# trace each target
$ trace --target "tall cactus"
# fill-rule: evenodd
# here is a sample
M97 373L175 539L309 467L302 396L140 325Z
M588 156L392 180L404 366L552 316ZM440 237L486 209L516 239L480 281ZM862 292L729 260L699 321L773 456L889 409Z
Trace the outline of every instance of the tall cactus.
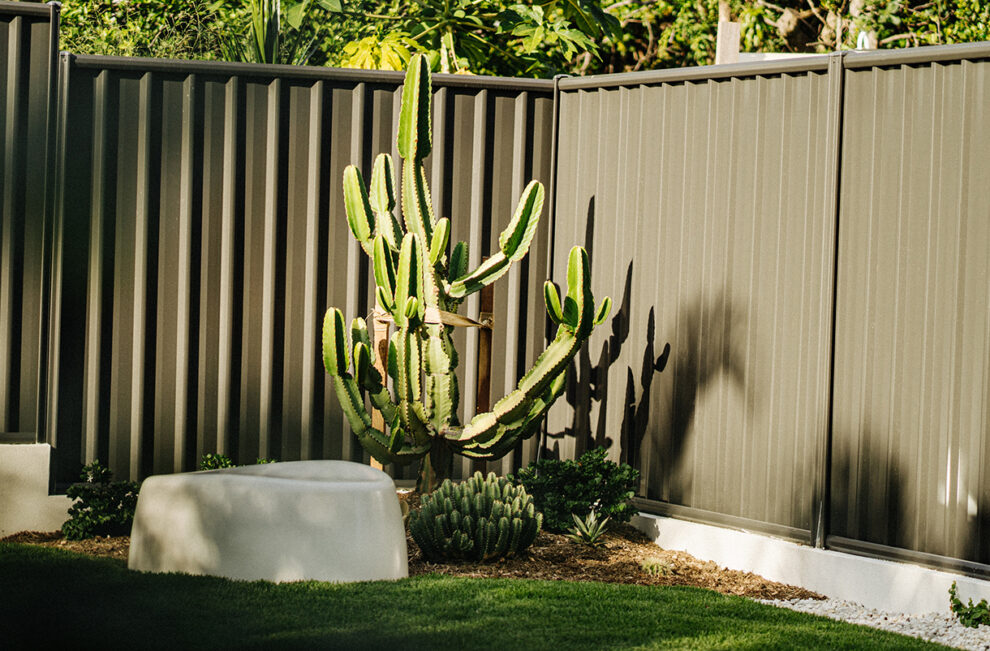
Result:
M449 248L450 220L435 217L422 160L431 153L431 77L426 58L418 54L411 59L403 88L397 148L402 159L400 198L402 223L392 214L396 204L393 161L388 154L380 154L375 161L369 188L355 165L346 167L343 179L345 207L351 232L372 261L376 286L376 319L390 320L396 327L389 340L385 378L376 368L376 354L365 321L356 317L347 331L341 310L331 307L326 314L323 330L323 360L351 429L368 452L381 463L405 463L422 459L421 488L426 490L451 472L453 453L479 459L497 459L537 431L547 411L564 390L566 368L594 327L606 319L612 303L607 297L596 310L591 292L588 255L582 247L573 247L568 260L568 290L562 302L556 286L547 280L544 290L548 314L558 326L556 337L512 392L496 403L492 411L476 415L465 427L460 425L456 414L459 396L455 370L459 361L451 337L459 304L469 295L494 282L527 253L534 236L544 201L544 187L534 180L528 184L506 229L498 236L499 249L476 269L468 271L468 245L462 241ZM385 429L374 428L365 399L384 416Z

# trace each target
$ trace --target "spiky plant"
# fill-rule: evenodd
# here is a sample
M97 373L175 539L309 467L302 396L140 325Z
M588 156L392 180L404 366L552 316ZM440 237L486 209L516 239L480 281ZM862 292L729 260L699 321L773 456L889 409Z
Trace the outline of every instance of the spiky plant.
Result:
M451 220L435 217L422 161L431 153L431 81L427 60L419 54L411 59L403 87L397 148L403 160L401 175L401 223L393 213L396 202L392 159L383 153L375 160L369 189L355 165L344 170L345 207L350 230L373 263L377 302L375 318L395 324L383 365L393 384L375 368L377 355L364 319L354 318L348 331L341 310L329 308L323 326L323 359L347 420L362 446L381 463L407 463L421 459L420 488L427 491L451 472L454 453L477 459L497 459L511 451L517 442L534 434L550 407L565 389L565 370L595 326L607 318L612 302L606 297L596 311L590 287L589 257L582 247L573 247L568 260L568 291L562 302L556 286L548 280L543 288L549 317L559 326L555 338L519 382L516 389L496 403L493 410L475 415L465 427L458 422L457 354L451 340L452 327L466 321L455 314L462 300L506 274L511 263L524 257L535 234L544 199L544 186L533 180L526 186L507 228L499 235L499 249L473 271L468 269L468 243L460 241L447 254ZM373 427L365 398L384 416L385 429Z
M492 561L505 556L514 556L525 550L533 541L541 530L542 514L536 512L532 499L522 486L517 486L505 478L497 478L493 472L484 479L479 471L473 477L456 485L448 479L433 493L422 498L421 508L410 515L410 532L425 556L431 560L469 559L479 561Z

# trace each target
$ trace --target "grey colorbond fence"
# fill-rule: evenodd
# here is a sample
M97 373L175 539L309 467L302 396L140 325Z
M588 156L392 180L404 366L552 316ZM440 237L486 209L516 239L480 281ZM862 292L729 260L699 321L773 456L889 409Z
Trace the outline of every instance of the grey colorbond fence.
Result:
M59 7L55 5L31 5L0 3L0 107L0 289L0 441L33 440L43 414L38 414L44 383L42 363L47 287L44 191L48 163L50 95L54 88L54 55L57 50Z
M765 532L820 546L990 575L990 194L990 45L980 44L741 65L537 82L436 76L434 157L429 164L434 200L479 262L529 177L547 182L551 207L526 261L496 286L493 397L511 388L545 345L545 321L540 286L547 276L563 281L567 250L578 243L591 251L594 292L615 300L614 316L593 337L572 368L569 390L547 421L548 446L567 457L600 443L643 471L639 502L644 510ZM340 188L342 168L353 161L367 171L378 151L393 151L401 74L62 55L58 75L58 119L49 121L57 12L36 5L0 3L0 33L8 56L3 79L3 224L0 263L0 438L48 441L55 448L58 480L71 481L80 463L99 456L123 477L192 469L203 452L220 451L248 463L255 457L367 459L347 429L319 362L319 332L325 307L336 304L349 317L368 314L373 301L367 263L346 229ZM477 379L477 333L458 332L463 387ZM536 440L494 467L504 473L534 458ZM463 391L463 414L474 411L473 391ZM477 296L466 309L477 317Z
M689 70L568 80L561 83L559 187L555 242L583 243L591 251L594 292L612 291L617 310L610 327L595 332L578 365L574 401L550 418L550 432L570 432L561 444L580 447L611 442L642 474L641 495L649 501L645 508L762 529L808 542L823 488L816 484L826 443L830 357L840 70L837 56L770 68L764 65ZM656 364L667 342L671 347L665 370L658 372ZM555 273L566 263L566 247L555 249Z
M843 181L840 202L832 463L831 546L931 562L947 557L981 563L982 567L955 565L986 574L990 560L990 191L990 48L986 44L846 57L844 130L842 148Z
M550 419L551 437L566 455L603 442L643 471L640 503L644 510L759 531L837 549L990 576L990 197L985 189L990 170L990 46L978 44L896 52L864 53L755 66L743 65L561 81L556 243L585 243L592 251L594 290L614 292L619 310L608 329L595 334L575 369L571 404L557 409ZM567 248L554 249L554 272L562 270ZM656 371L665 343L672 345L664 372Z
M193 469L203 452L219 450L244 463L256 459L367 458L348 429L320 362L320 332L327 305L339 306L349 318L369 315L374 300L368 262L349 232L343 214L341 183L344 166L358 163L367 175L377 152L394 152L402 75L234 64L160 62L64 55L60 65L60 162L56 222L55 301L59 315L52 352L51 426L47 437L59 450L61 479L71 476L78 459L104 458L118 474L134 477ZM550 177L552 82L499 81L435 77L434 157L427 162L437 214L451 217L453 237L467 240L476 265L510 217L514 202L529 179ZM548 231L544 223L527 264L516 269L496 294L493 385L505 385L542 350L543 332L526 326L541 311ZM477 332L460 332L462 386L474 386L477 369ZM475 401L467 390L461 407L470 415ZM466 303L467 314L478 315L476 297Z

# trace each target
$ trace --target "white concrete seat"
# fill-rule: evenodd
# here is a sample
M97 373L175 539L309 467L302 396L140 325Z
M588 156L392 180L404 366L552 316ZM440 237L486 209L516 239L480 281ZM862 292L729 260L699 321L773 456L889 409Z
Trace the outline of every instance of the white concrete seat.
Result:
M392 479L383 472L365 465L342 461L297 461L149 477L141 487L132 531L128 567L133 570L215 575L236 579L283 581L316 580L340 582L402 578L408 576L406 541L400 508Z

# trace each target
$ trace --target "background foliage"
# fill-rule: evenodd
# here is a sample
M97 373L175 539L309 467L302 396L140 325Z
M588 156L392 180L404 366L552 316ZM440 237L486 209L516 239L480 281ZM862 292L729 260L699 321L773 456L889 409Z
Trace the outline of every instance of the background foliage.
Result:
M383 69L399 69L413 52L426 52L437 71L514 76L548 77L558 73L588 74L711 64L714 58L716 29L720 8L742 25L742 52L824 52L855 47L861 31L880 48L887 48L990 40L990 2L979 0L680 0L552 0L532 2L485 0L284 0L281 4L282 60L295 60L286 50L292 43L314 44L308 64ZM66 0L63 4L62 48L71 52L173 58L208 59L241 58L235 52L250 50L252 5L265 0Z

